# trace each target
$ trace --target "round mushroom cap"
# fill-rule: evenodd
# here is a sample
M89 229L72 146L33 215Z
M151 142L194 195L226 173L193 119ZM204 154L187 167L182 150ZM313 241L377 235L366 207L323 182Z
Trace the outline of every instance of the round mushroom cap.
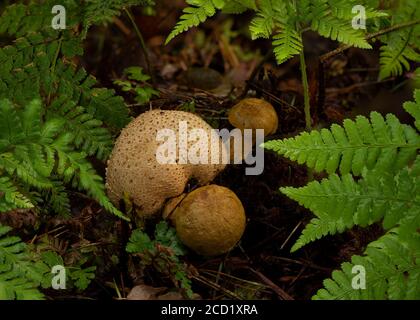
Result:
M171 214L170 218L173 222L180 240L188 247L200 255L209 256L219 255L227 252L235 246L242 236L245 228L246 218L244 209L241 202L234 192L227 188L213 184L196 189L187 195Z
M166 199L182 194L189 179L195 178L201 186L210 183L219 172L223 170L227 162L226 157L226 150L222 151L225 147L222 141L215 131L203 120L194 114L188 112L168 110L154 110L143 113L127 125L122 131L116 142L108 163L106 171L106 184L107 192L112 202L117 206L120 199L127 195L136 207L139 214L146 216L155 214L163 205ZM205 155L208 163L193 164L177 149L184 144L187 148L187 153L195 146L194 150ZM166 143L175 149L167 148L166 156L172 155L175 161L168 163L163 163L157 159L159 148ZM157 139L160 129L172 130L177 140L169 143L169 139L164 141ZM195 129L201 129L207 134L191 140L189 134ZM187 134L179 133L179 125L182 120L187 125ZM218 161L212 165L211 157L213 153L219 156Z
M278 116L273 106L268 102L264 100L255 98L245 98L235 105L229 112L228 118L230 123L235 127L241 129L264 129L264 136L272 134L277 131L278 123Z

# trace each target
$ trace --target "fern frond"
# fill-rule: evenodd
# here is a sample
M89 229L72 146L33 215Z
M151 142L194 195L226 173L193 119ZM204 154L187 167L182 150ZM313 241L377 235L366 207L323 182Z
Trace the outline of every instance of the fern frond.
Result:
M354 6L358 5L362 5L365 9L366 18L369 19L384 17L389 16L386 12L374 9L379 7L377 3L373 4L369 0L365 1L355 0L328 0L329 6L333 15L338 18L347 20L351 22L355 14L354 14L352 10Z
M53 147L57 153L58 158L57 173L62 177L65 182L72 182L73 187L77 187L82 190L86 190L88 194L98 201L98 203L108 211L121 218L128 220L119 210L114 207L106 195L102 177L98 176L93 167L86 159L84 153L74 152L69 146L73 138L73 134L67 133L62 135L53 143Z
M42 32L59 33L51 28L51 23L53 16L50 10L58 3L53 0L46 0L41 4L33 1L26 5L24 1L7 6L0 17L0 33L4 33L12 36L21 37L30 33L44 31ZM70 30L79 22L77 17L80 17L80 7L77 1L73 0L64 0L59 3L66 8L66 24Z
M361 48L370 49L371 45L365 40L364 32L361 31L352 27L351 20L347 15L343 14L344 8L349 9L342 1L338 0L333 1L321 0L311 1L311 29L318 32L322 36L350 45ZM351 7L348 13L351 14Z
M368 171L361 180L357 181L349 174L340 177L334 174L320 182L314 181L301 188L295 188L289 187L281 188L281 192L313 212L318 218L310 222L306 230L292 249L294 251L311 241L326 235L344 231L358 225L364 227L370 225L383 219L383 225L385 229L389 229L397 225L405 216L407 210L416 210L420 213L420 182L413 170L403 169L395 177L391 174L373 171Z
M63 183L57 179L52 182L52 188L44 192L47 202L51 207L55 213L57 213L63 217L70 217L71 211L70 204L70 200L65 187Z
M273 37L273 50L276 57L277 63L280 64L286 61L292 57L296 55L300 54L303 49L303 45L301 36L299 32L293 28L288 24L284 24L282 27L280 32Z
M130 120L127 108L122 98L115 95L114 90L102 88L94 88L97 83L95 78L87 74L83 68L77 69L72 65L56 59L57 53L60 49L60 45L52 38L45 38L38 33L27 37L18 39L15 46L7 46L0 49L0 72L3 76L0 80L0 97L7 98L20 105L24 105L29 101L39 97L42 93L65 100L70 100L77 105L83 106L88 113L112 127L119 129L123 128Z
M410 68L410 61L420 62L420 54L413 49L411 46L412 39L415 27L413 27L408 30L401 31L390 35L386 45L382 46L380 58L381 67L379 75L379 79L382 80L390 76L398 76Z
M51 187L51 183L47 178L43 176L34 169L31 164L27 162L29 158L25 158L25 160L18 160L13 153L0 153L0 170L4 170L11 176L15 176L27 185L30 186L41 189L47 189ZM29 157L29 154L26 156Z
M106 160L111 152L113 144L112 138L108 130L101 126L104 124L100 120L96 119L81 106L76 106L73 102L65 100L63 96L54 101L48 110L47 117L55 117L58 115L62 117L66 120L65 125L66 129L74 132L74 140L73 142L77 148L82 150L90 156L94 155L101 160Z
M25 36L31 33L38 32L48 32L51 34L61 32L51 29L51 22L53 17L51 10L58 2L54 0L45 0L41 3L34 1L28 4L24 1L13 5L7 6L0 18L0 32L19 37ZM66 8L66 22L67 30L75 29L79 25L83 25L84 35L85 38L86 32L91 25L97 25L112 21L113 17L118 16L123 9L132 6L151 6L155 2L151 0L86 0L82 1L70 0L64 0L58 3Z
M32 279L39 276L38 272L35 268L31 267L30 259L26 251L26 245L17 237L6 235L12 228L0 225L0 300L12 300L16 299L21 300L39 300L43 299L43 295L37 289L39 283Z
M52 207L61 213L69 213L69 207L68 197L64 195L62 186L50 178L57 174L66 183L73 182L73 186L85 191L100 203L105 209L119 217L123 217L122 213L113 206L105 194L105 188L101 177L97 175L92 166L88 161L84 152L75 151L75 146L96 151L95 144L92 148L92 139L104 138L104 142L110 140L108 134L99 127L99 123L79 108L72 109L60 108L67 119L59 117L59 111L44 122L40 112L41 108L39 102L32 102L21 111L6 100L2 100L0 104L0 115L4 115L6 121L0 121L0 136L3 137L0 150L0 170L7 172L9 176L14 176L27 186L32 186L41 191L49 193ZM97 133L96 137L87 138L90 144L82 145L83 131L92 132ZM70 119L75 127L79 127L79 132L73 132L71 127L66 128L65 123ZM13 128L9 126L7 120L14 124Z
M111 21L114 17L119 15L121 11L125 8L133 6L149 6L154 5L154 1L150 0L90 0L86 0L83 9L83 23L87 29L90 25L94 25L103 24Z
M182 33L193 27L197 26L208 18L214 15L218 9L223 9L225 2L224 0L187 0L186 2L191 6L184 9L179 21L167 38L165 44L169 43L173 38Z
M327 216L323 216L322 219L318 218L313 218L305 227L300 236L297 240L292 247L290 251L294 252L311 242L318 240L328 235L333 235L337 233L343 232L346 228L343 219L335 220L336 219L331 219ZM287 192L287 190L284 191Z
M313 299L318 300L336 300L341 299L350 300L382 300L386 299L397 300L407 299L408 300L415 300L420 299L420 262L419 247L410 245L401 241L399 235L400 231L398 228L390 231L376 241L369 244L365 252L365 256L353 256L351 263L342 263L341 270L332 272L332 278L324 281L324 288L319 290ZM357 273L353 269L354 266L364 268L366 283L364 289L352 284Z
M283 28L286 24L287 16L287 8L286 4L282 1L262 0L260 2L258 10L256 15L250 23L250 27L251 37L253 40L259 38L269 38L274 31L277 22L283 23Z
M9 211L16 209L24 209L31 208L34 206L30 200L23 194L22 194L10 179L10 178L6 176L2 176L0 179L0 212L4 212Z
M420 89L416 89L414 93L414 102L405 102L403 106L406 111L414 118L416 127L420 132Z
M223 13L230 14L239 14L244 12L248 10L253 10L255 11L257 9L255 0L230 0L225 3L225 4L222 10Z
M359 176L365 166L370 169L397 171L405 166L414 159L420 146L420 136L414 129L409 126L400 123L394 115L388 114L385 120L378 112L372 112L369 120L362 116L358 116L355 121L347 119L343 122L343 127L333 124L330 129L323 129L319 131L304 132L293 138L281 140L275 140L264 143L265 148L276 152L301 164L305 163L309 167L319 171L325 170L329 173L333 173L339 168L342 175L351 172Z
M383 43L381 48L380 63L381 66L379 75L379 79L384 79L390 76L400 76L404 71L409 69L410 61L420 62L419 46L420 28L420 24L416 24L407 28L402 28L380 38ZM402 0L401 1L393 2L389 9L390 13L390 25L393 26L410 21L420 21L420 10L416 1Z

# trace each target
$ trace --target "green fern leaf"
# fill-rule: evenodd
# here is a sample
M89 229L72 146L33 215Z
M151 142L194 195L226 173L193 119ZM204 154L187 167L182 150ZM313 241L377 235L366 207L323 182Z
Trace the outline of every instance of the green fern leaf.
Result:
M320 35L333 40L336 40L342 43L365 49L371 49L372 47L366 40L363 32L359 30L354 29L348 21L342 20L337 18L333 16L324 16L317 20L313 20L311 26L312 30L317 31Z
M70 204L70 200L68 196L67 191L64 185L61 181L57 180L53 182L53 187L47 191L44 191L46 200L47 198L47 203L50 205L54 212L64 217L70 217L71 211Z
M102 178L97 175L91 164L87 161L85 153L75 151L75 145L96 152L96 143L100 137L104 141L111 141L108 133L100 128L101 123L94 119L81 108L71 109L72 103L69 109L61 108L62 112L72 123L74 127L79 128L79 132L73 133L70 127L66 128L66 119L58 117L60 112L44 122L40 113L41 108L38 101L31 103L22 110L15 107L8 101L2 101L0 112L6 120L10 120L14 127L10 127L6 121L0 121L1 146L0 151L0 172L4 171L10 176L15 176L20 182L49 194L53 209L65 214L70 212L68 198L64 192L63 187L51 178L51 174L58 175L66 183L72 182L74 187L84 190L101 204L108 211L120 217L125 218L120 211L115 208L106 196ZM2 189L5 189L7 198L17 201L22 197L7 185ZM83 137L89 142L82 142ZM19 202L15 205L25 205ZM31 117L39 118L30 120ZM91 137L86 137L90 133Z
M410 65L410 61L420 62L419 46L420 26L418 23L410 27L399 29L380 38L383 43L381 48L380 63L381 66L379 76L380 81L390 76L400 76L404 71L409 69ZM389 22L391 26L397 25L411 21L420 21L420 11L417 1L405 0L395 2L391 3L389 9L391 18Z
M260 2L259 9L255 17L250 24L250 28L251 36L253 40L259 38L269 38L273 32L275 28L276 22L281 22L285 24L285 17L287 17L287 8L286 4L282 1L262 0Z
M295 188L289 187L281 188L281 192L313 212L318 217L309 223L302 235L292 249L293 252L306 244L325 235L344 231L358 225L363 227L370 225L383 219L383 225L385 229L393 228L403 219L409 210L416 210L420 213L420 182L415 171L403 169L394 178L393 174L374 171L368 171L361 180L357 181L349 174L340 177L334 174L320 182L314 181L301 188Z
M28 4L24 1L19 1L22 3L7 6L4 12L0 17L0 33L6 33L10 35L21 37L36 32L47 32L50 34L57 34L62 30L58 31L51 28L51 21L54 16L50 11L57 3L55 0L45 0L41 3L33 1ZM118 16L123 9L132 6L151 6L155 2L151 0L87 0L83 1L69 0L62 0L59 4L65 7L66 11L66 22L67 30L74 30L79 25L83 25L83 39L86 35L87 31L91 25L100 25L112 21L113 17ZM65 45L70 49L70 42Z
M225 0L187 0L187 2L190 6L184 9L179 21L173 30L169 35L166 40L166 44L170 42L174 38L178 35L186 31L192 27L197 26L215 14L217 9L222 9L225 4Z
M12 300L16 299L21 300L39 300L43 299L43 295L37 289L38 283L33 278L39 277L38 271L31 265L29 257L26 251L26 245L18 237L8 236L6 235L12 228L0 225L0 300Z
M387 44L381 47L381 52L380 59L381 67L379 75L379 79L382 80L390 76L397 76L402 74L406 70L410 69L410 61L420 62L420 54L415 51L410 45L415 27L412 28L403 32L396 33L390 36Z
M325 170L329 173L333 173L339 168L342 175L351 172L359 176L365 166L369 169L388 170L395 171L401 169L414 159L420 146L420 137L414 129L406 125L401 124L394 115L388 114L385 120L378 112L371 112L370 121L366 117L358 116L355 121L347 119L344 122L343 127L333 124L330 130L326 129L319 131L305 132L294 138L266 142L263 146L301 164L305 163L309 167L319 171Z
M83 22L86 29L91 25L98 25L106 23L111 22L114 17L119 15L122 10L129 7L134 6L150 6L154 4L154 1L150 0L87 0L84 6Z
M108 130L102 127L102 121L96 119L81 106L76 106L73 102L64 100L66 98L62 96L54 101L48 110L47 117L56 117L57 115L61 116L66 120L65 125L66 129L74 132L74 138L73 142L77 148L79 148L85 152L90 156L95 155L102 160L106 160L111 152L113 144L112 138Z
M418 131L419 130L420 132L420 89L416 90L415 89L414 96L415 102L405 102L403 106L406 111L412 115L415 121L415 125Z
M50 10L58 3L53 0L45 0L42 4L32 1L26 6L24 1L18 1L22 3L14 4L6 7L3 13L0 17L0 33L5 33L12 36L22 37L30 33L43 31L51 34L60 32L54 30L51 26L52 17L54 17ZM80 4L74 0L64 0L59 3L66 8L66 24L69 30L76 26L79 21L77 17L81 17L80 10Z
M255 0L230 0L225 3L225 4L222 10L223 13L230 14L239 14L244 12L248 10L254 10L254 12L257 8L256 5Z
M313 218L305 227L301 235L292 247L290 252L294 252L309 243L322 238L328 235L331 235L342 232L346 229L346 225L344 223L342 219L337 220L331 219L327 216L323 216L322 219L317 218ZM287 192L287 190L284 191Z
M29 101L39 97L42 93L72 102L85 108L88 113L113 128L121 129L130 121L127 108L122 98L116 95L113 90L95 87L97 80L93 77L88 75L84 69L77 69L72 65L56 59L57 55L61 50L56 38L45 37L40 34L32 34L25 38L18 39L15 46L9 46L0 49L0 72L2 76L0 80L0 97L7 98L19 105L24 105Z
M23 194L17 188L10 179L9 177L4 176L0 178L0 212L4 212L19 208L22 209L32 208L34 206L30 200Z
M53 144L53 146L57 153L58 159L57 173L63 178L65 182L73 182L73 186L82 190L86 190L88 194L98 201L106 210L121 218L128 220L119 210L114 207L106 195L102 177L97 175L91 164L85 159L85 154L72 151L68 144L73 140L73 136L69 133L60 136Z
M285 24L279 33L273 37L273 50L276 57L277 63L280 64L286 61L295 55L300 54L303 49L303 45L302 40L300 33L287 24Z
M365 256L352 256L352 263L344 263L340 271L334 271L331 279L324 280L324 288L319 290L313 299L318 300L336 300L340 299L363 300L381 300L385 299L398 300L406 299L411 300L420 299L420 262L419 247L413 247L401 241L399 237L400 229L393 229L376 241L369 244L365 252ZM365 269L366 285L361 288L353 284L356 274L354 266Z

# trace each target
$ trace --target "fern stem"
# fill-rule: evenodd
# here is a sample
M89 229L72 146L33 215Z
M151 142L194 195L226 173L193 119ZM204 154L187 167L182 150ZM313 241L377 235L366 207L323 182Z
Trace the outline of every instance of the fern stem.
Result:
M52 74L56 73L55 72L57 61L59 57L60 52L62 47L62 38L61 36L58 40L58 44L57 49L54 55L54 57L51 63L51 69L50 67L51 73ZM47 102L48 106L50 104L51 100L51 89L48 93Z
M143 37L139 29L131 12L128 8L124 8L124 10L133 26L140 43L140 45L144 55L146 61L148 72L151 78L153 85L155 85L155 79L151 66L150 60L147 52L147 48Z
M310 97L308 81L307 74L305 58L304 53L305 52L301 51L300 56L300 65L302 81L304 98L304 107L305 121L306 131L310 131L312 126L311 124L310 103Z

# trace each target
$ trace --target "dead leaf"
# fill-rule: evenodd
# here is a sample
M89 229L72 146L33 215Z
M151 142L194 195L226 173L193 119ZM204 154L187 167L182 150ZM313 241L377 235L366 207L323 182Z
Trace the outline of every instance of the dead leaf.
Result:
M138 285L134 287L133 287L127 297L127 300L153 300L157 299L157 295L163 292L168 289L164 287L157 288L146 285Z

